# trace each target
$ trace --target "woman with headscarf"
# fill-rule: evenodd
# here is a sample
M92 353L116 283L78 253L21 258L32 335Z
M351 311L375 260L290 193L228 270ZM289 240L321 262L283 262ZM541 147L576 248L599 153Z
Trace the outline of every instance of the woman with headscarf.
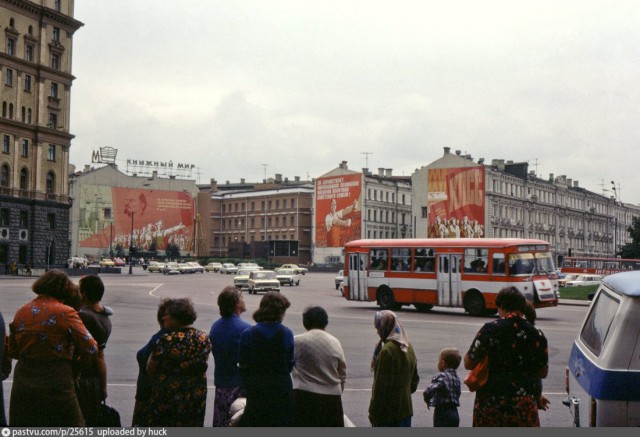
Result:
M371 365L371 369L374 373L372 392L369 408L369 420L374 427L410 427L413 414L411 394L415 392L419 383L416 355L404 329L400 324L395 313L388 310L383 310L375 314L374 325L380 338L375 348Z

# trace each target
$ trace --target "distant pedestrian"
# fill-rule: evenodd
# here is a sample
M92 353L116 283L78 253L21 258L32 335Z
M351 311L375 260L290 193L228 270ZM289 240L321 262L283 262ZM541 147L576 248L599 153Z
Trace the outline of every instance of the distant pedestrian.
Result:
M374 314L374 325L379 336L372 359L372 370L374 374L371 398L369 408L369 421L375 427L410 427L413 414L411 394L415 392L419 383L416 355L404 329L400 324L395 313L387 309Z
M215 391L213 415L213 427L229 427L231 405L240 396L244 397L244 393L240 393L241 381L238 366L238 353L241 333L252 325L239 318L241 314L246 311L246 306L242 292L240 288L231 285L226 287L220 292L217 301L221 318L214 322L209 333L214 361L214 381Z
M339 340L325 331L328 321L328 315L322 307L312 306L303 311L303 324L307 332L294 336L294 352L295 364L292 372L294 392L294 427L344 427L344 415L342 403L342 395L347 374L345 356Z
M461 385L456 370L460 365L462 358L457 348L446 348L441 350L437 365L439 373L432 378L431 383L424 391L423 396L428 409L432 406L434 407L433 424L434 427L459 427L459 417L458 408L460 404L459 400L461 393Z
M11 371L11 358L7 355L4 354L5 350L6 338L6 331L4 319L0 312L0 363L2 363L2 373L1 375L2 381L8 377ZM4 404L4 399L2 382L0 380L0 427L6 427L7 423Z

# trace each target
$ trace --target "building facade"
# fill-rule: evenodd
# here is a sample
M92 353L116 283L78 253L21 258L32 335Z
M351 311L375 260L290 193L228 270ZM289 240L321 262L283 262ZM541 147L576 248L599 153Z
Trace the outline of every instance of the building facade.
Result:
M74 19L74 0L44 0L38 1L0 0L0 98L1 102L0 133L2 148L0 155L0 269L12 262L22 265L29 264L35 268L45 268L63 265L69 255L69 210L71 206L68 186L69 162L69 151L73 137L69 130L71 88L74 78L72 74L73 34L84 24Z
M349 170L346 161L342 161L337 168L317 178L315 182L314 235L313 262L320 265L344 263L344 245L350 241L363 238L377 239L410 237L414 231L411 221L411 177L392 176L392 169L379 168L377 174L373 174L366 168L361 172Z
M221 258L228 257L241 259L246 258L260 258L281 263L307 264L311 258L311 246L313 183L302 181L297 177L291 180L278 175L260 183L242 183L219 185L214 179L207 187L202 187L198 196L198 209L197 214L202 225L201 234L207 248L207 255Z
M416 171L411 177L414 195L413 217L417 237L451 237L456 236L520 238L536 238L549 241L553 246L557 264L567 255L607 257L615 256L620 247L631 241L626 228L632 224L632 217L640 215L640 207L620 202L615 196L603 196L580 187L578 182L563 175L555 177L551 173L546 180L528 170L528 163L494 159L488 166L481 157L476 163L469 155L461 155L459 151L454 154L445 146L443 157ZM469 227L470 231L464 231L468 222L479 225ZM459 228L458 235L451 230L456 224Z
M90 258L112 257L121 250L127 257L132 247L139 256L165 258L168 245L176 245L181 255L198 255L196 204L198 189L194 180L180 179L173 177L158 177L157 172L145 177L130 175L119 171L116 165L106 165L95 169L87 165L84 170L72 174L70 178L70 194L73 200L70 216L69 236L71 255Z

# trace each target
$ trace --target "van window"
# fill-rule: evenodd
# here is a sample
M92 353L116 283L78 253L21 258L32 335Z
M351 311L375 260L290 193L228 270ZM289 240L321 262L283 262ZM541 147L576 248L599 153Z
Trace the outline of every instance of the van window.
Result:
M580 337L587 347L597 356L599 356L605 344L609 330L616 314L620 303L617 299L615 299L607 293L601 292L594 303L581 332Z

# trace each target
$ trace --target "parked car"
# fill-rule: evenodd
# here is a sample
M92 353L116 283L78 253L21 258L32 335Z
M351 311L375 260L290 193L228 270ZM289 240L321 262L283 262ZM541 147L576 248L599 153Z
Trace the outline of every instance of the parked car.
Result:
M599 284L603 277L602 275L582 274L573 280L565 281L565 287L571 287L591 285L595 285Z
M336 290L338 290L343 282L344 281L343 270L340 270L334 280L335 282L335 286Z
M194 269L189 263L178 263L178 269L181 274L192 273L194 273L195 270Z
M638 351L640 341L640 271L631 271L608 275L603 278L574 341L566 370L566 391L568 395L563 404L569 407L573 420L573 425L577 427L640 427L640 399L637 388L638 370L640 366Z
M219 271L222 274L228 274L237 273L239 268L232 263L223 263Z
M190 262L186 263L189 264L193 269L195 274L196 273L204 273L204 267L197 262Z
M71 258L67 260L67 266L70 268L83 268L87 266L88 262L87 258L83 257L71 257Z
M567 273L569 274L564 274L564 276L563 277L558 279L558 283L559 287L563 287L566 286L566 282L569 281L574 280L581 274L575 273Z
M251 262L248 262L244 263L238 263L237 267L240 269L242 268L251 269L261 270L264 268L263 267L258 265L258 264Z
M261 291L265 292L270 291L280 291L280 282L276 276L276 272L271 270L251 270L249 274L248 282L247 286L250 294L256 294Z
M164 263L162 263L158 261L149 261L147 268L148 273L149 272L154 272L161 273L164 266Z
M234 277L234 285L239 288L244 289L248 288L247 287L250 272L255 270L251 269L238 269L237 273Z
M104 258L100 260L99 265L102 267L114 267L115 265L114 261L108 258Z
M293 269L280 269L276 272L276 276L281 286L286 284L290 286L294 285L299 286L300 282L300 275L296 273Z
M204 266L204 270L207 272L218 272L222 268L222 264L218 262L211 262Z
M277 269L292 269L296 271L299 274L305 275L308 271L308 269L304 267L299 266L295 264L284 264Z
M116 258L113 258L114 265L118 267L122 267L126 266L126 263L124 259L118 257L114 257Z
M180 274L180 269L179 271L178 263L174 262L168 262L163 266L162 273L167 275Z

